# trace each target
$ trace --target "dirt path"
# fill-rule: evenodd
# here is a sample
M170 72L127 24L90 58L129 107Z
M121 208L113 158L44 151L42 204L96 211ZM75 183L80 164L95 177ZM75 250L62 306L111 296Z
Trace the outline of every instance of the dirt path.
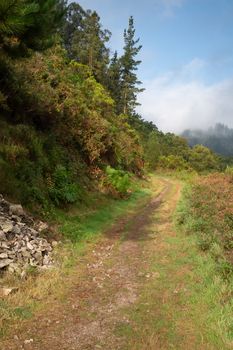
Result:
M175 238L172 222L172 216L180 195L180 182L163 180L163 190L144 209L117 223L105 236L92 252L83 258L77 267L79 271L77 280L73 275L73 286L69 294L62 303L54 302L47 311L37 315L34 319L27 321L15 331L15 337L4 342L1 349L66 350L104 349L108 350L127 349L154 349L212 349L212 347L200 342L201 337L197 334L188 315L188 311L179 298L180 293L188 293L184 283L192 268L187 264L176 269L170 268L171 260L175 258L172 254L172 247L169 241ZM177 312L181 317L176 317Z

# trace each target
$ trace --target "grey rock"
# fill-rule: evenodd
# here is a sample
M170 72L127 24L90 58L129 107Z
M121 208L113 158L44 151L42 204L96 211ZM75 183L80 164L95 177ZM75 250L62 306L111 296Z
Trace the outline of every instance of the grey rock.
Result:
M0 259L7 259L8 258L8 254L6 253L0 253Z
M39 236L38 231L37 231L34 229L30 228L29 231L30 234L34 237L35 237Z
M38 261L42 261L42 253L38 251L34 254L35 259Z
M34 249L33 245L29 242L27 243L27 247L29 250L33 250Z
M9 265L14 261L10 259L3 259L1 260L0 261L0 269L5 267Z
M9 245L5 242L0 242L0 247L6 249L10 248L9 247Z
M6 236L4 232L0 230L0 241L4 241L3 240L5 241L6 240Z
M41 232L47 230L49 227L47 223L40 221L35 225L37 226L35 226L37 231Z
M13 228L13 225L11 221L9 220L0 220L0 225L3 232L6 233L10 232Z
M45 255L43 259L43 265L50 265L51 264L51 260L48 255Z
M0 290L0 297L5 297L11 294L16 292L18 289L19 288L13 287L14 288L5 287L1 287Z
M57 246L58 244L58 242L56 241L52 241L51 245L52 245L53 248Z
M30 265L39 268L44 268L46 269L52 267L53 262L51 256L52 249L58 244L55 240L51 245L45 238L39 237L39 232L48 229L48 225L41 221L36 224L30 216L26 215L21 205L17 204L13 204L6 202L0 194L0 269L5 268L7 271L21 275Z
M17 225L15 225L12 230L12 233L16 234L20 234L21 230L19 226Z
M16 273L15 272L19 274L21 273L21 271L18 265L19 264L14 263L10 263L12 264L9 264L8 268L8 272L12 273Z
M10 215L23 216L25 214L23 209L21 205L19 204L11 204L9 208L9 211Z
M15 222L20 223L21 223L22 219L22 218L16 215L12 215L11 217Z
M21 279L26 279L27 275L27 274L25 270L23 270L20 275Z
M22 251L22 257L25 258L30 258L31 256L30 252L29 252L25 250L26 251Z

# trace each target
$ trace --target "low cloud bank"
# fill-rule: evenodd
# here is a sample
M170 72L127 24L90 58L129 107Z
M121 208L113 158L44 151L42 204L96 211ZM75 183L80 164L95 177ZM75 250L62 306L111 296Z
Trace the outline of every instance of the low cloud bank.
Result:
M180 70L167 73L163 76L157 77L145 83L144 86L146 90L140 97L141 106L139 111L145 119L152 121L162 130L167 132L169 131L179 133L188 128L201 128L205 129L219 122L223 123L233 128L233 78L209 85L203 82L201 73L205 68L205 62L195 59L180 69Z

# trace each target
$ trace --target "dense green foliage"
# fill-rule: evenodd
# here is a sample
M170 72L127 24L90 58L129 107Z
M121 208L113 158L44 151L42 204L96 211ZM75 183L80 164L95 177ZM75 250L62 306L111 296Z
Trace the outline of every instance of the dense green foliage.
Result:
M111 185L117 192L123 195L127 194L130 188L131 182L130 183L130 178L128 173L124 171L115 169L109 166L107 166L106 171L107 179L107 183Z
M11 54L26 53L28 49L39 50L43 50L51 46L54 41L54 37L61 22L64 13L64 4L62 0L1 0L0 5L0 52L5 51Z
M24 47L29 49L27 57L13 57L4 44L2 46L1 66L2 76L0 88L0 170L1 182L0 191L27 204L37 204L46 209L52 204L63 205L81 199L83 187L96 187L105 175L106 165L112 166L120 177L121 172L128 171L141 174L143 166L143 152L138 134L128 121L129 116L117 114L116 103L104 85L103 77L107 78L110 68L108 64L109 51L105 46L109 32L101 29L100 19L96 12L85 11L77 4L70 4L65 20L59 28L64 38L64 50L56 39L57 27L63 6L60 0L38 2L37 8L34 1L31 7L28 1L15 2L29 7L27 9L19 6L13 7L9 14L8 23L9 31L7 35L2 28L2 41L17 37L18 48ZM46 12L39 20L28 23L17 11L24 13L39 11L38 6ZM127 176L125 172L121 182L111 183L120 193L127 192ZM26 31L30 26L30 40L38 45L30 44L26 39ZM14 24L19 20L23 23L19 32ZM1 5L0 16L5 17L5 8ZM41 31L42 24L48 33L46 37ZM39 48L45 51L41 53L37 52Z
M147 139L144 144L145 154L147 165L151 170L158 168L173 170L187 170L201 172L206 172L219 170L223 166L221 159L209 149L201 145L197 145L192 148L190 148L186 139L170 133L164 134L155 129L148 133Z
M64 43L70 58L80 63L87 65L92 73L94 75L98 82L105 83L109 60L109 50L106 45L110 38L111 34L109 30L103 30L100 22L100 18L95 11L84 11L80 5L76 3L71 3L68 7L67 14L62 31L64 40Z

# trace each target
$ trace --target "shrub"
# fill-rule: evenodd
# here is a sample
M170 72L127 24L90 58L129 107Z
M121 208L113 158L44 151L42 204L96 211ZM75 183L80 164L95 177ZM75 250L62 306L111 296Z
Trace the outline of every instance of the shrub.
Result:
M189 169L189 165L182 156L168 155L170 156L161 156L159 159L159 161L158 166L165 169L174 170L185 170Z
M113 187L117 192L123 195L126 195L128 192L130 188L131 184L130 178L128 173L122 170L118 170L113 168L109 166L107 166L106 171L107 179L107 183Z
M192 168L199 172L215 171L218 170L219 166L218 158L211 150L206 147L202 145L195 145L192 149L189 155L189 159L188 160Z
M63 166L60 165L56 166L55 171L53 175L53 178L48 181L49 194L52 200L58 205L63 204L72 203L76 202L79 197L79 194L80 190L78 184L73 182L71 173Z

